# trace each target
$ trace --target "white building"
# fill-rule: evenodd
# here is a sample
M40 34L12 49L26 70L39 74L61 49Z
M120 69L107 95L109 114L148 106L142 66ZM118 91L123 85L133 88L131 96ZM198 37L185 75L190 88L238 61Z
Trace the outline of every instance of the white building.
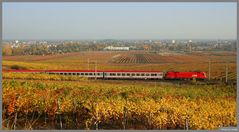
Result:
M127 50L128 52L129 48L130 47L119 47L107 46L109 47L105 47L104 50Z
M172 40L172 44L175 44L175 40Z

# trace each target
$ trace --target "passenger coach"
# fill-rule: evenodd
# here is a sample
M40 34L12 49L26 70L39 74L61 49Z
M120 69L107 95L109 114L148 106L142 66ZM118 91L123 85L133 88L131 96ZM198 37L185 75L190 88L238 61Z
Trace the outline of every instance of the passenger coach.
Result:
M111 79L163 79L163 72L159 71L104 71L105 75L104 73L104 78Z
M95 78L112 79L163 79L163 72L159 71L125 71L121 70L115 71L104 71L98 70L100 71L90 70L47 70L46 73L50 74L67 75L74 75L91 78Z
M49 74L53 74L64 75L74 75L83 77L94 78L103 78L103 73L102 71L88 70L46 70L45 72Z

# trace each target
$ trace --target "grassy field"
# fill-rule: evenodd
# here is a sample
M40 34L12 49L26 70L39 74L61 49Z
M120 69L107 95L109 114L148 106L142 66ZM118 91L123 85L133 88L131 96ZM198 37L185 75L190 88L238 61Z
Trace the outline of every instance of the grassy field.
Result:
M178 71L191 71L195 70L208 72L208 62L210 58L212 62L211 65L211 76L218 76L225 73L225 68L226 62L228 62L229 72L236 72L236 52L208 52L204 53L182 54L176 54L162 55L150 53L146 53L141 51L133 51L125 52L119 51L120 52L101 51L98 52L91 52L71 53L63 55L41 56L7 56L3 57L3 69L10 69L12 65L17 65L24 68L29 69L70 69L74 70L81 69L95 69L95 62L97 62L97 70L115 70L113 69L121 70L156 70L167 71L171 70ZM128 59L128 61L119 62L122 59ZM88 58L90 63L88 66ZM147 58L147 62L145 58Z
M140 81L118 80L91 80L74 76L38 74L8 73L3 73L3 80L2 84L3 90L3 125L5 129L97 129L136 129L179 129L206 130L218 129L220 127L237 126L236 115L236 85L231 84L227 85L222 83L214 84L209 84L202 82L192 82L184 83L176 81ZM88 69L88 59L91 61L89 69L94 69L94 61L97 61L97 69L103 70L107 69L152 70L160 70L164 71L169 70L184 70L188 71L195 70L207 71L209 55L213 62L212 67L213 76L221 75L225 68L225 61L232 61L229 64L229 72L236 73L236 54L229 52L196 53L192 54L178 54L162 55L134 51L130 52L88 52L49 56L7 56L3 57L3 69L9 69L15 65L27 69ZM117 61L123 58L129 58L128 61ZM234 74L232 78L237 77Z

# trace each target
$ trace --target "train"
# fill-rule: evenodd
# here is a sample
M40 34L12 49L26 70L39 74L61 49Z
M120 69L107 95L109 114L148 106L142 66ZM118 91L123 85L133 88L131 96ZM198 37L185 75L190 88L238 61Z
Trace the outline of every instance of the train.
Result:
M203 80L207 78L206 73L201 71L189 71L185 72L177 71L169 71L165 72L161 71L155 71L135 70L3 70L3 72L23 73L45 73L49 74L66 75L72 75L90 78L103 79L146 79L144 80L151 79L149 80L156 79L174 80L183 79L193 79L193 78L197 79L201 79Z

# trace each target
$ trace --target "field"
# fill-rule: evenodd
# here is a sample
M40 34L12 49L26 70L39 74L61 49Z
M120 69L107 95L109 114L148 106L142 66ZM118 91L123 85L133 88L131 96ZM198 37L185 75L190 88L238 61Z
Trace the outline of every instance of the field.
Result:
M75 70L86 69L95 69L97 63L97 69L100 70L154 70L167 71L171 70L178 71L204 71L208 73L209 59L211 59L211 77L215 77L225 75L225 70L226 62L228 62L228 71L231 73L236 73L236 52L208 52L188 54L164 54L166 55L161 54L149 53L140 51L136 51L122 52L124 51L115 52L107 51L109 52L101 51L98 52L91 52L71 53L62 55L42 56L9 56L3 57L3 69L11 69L11 66L16 65L23 68L28 69L62 69L60 70L69 69Z
M236 85L232 84L225 84L222 82L215 84L209 84L202 82L198 82L190 81L186 83L178 81L138 81L116 80L91 80L74 76L67 76L40 74L3 73L3 126L7 129L177 129L208 130L217 129L220 127L237 126L236 113ZM223 78L225 74L225 66L227 61L231 80L236 80L236 53L230 52L211 52L187 54L171 53L166 55L138 51L124 52L100 52L86 52L47 56L3 56L3 69L10 69L14 67L21 69L94 69L97 64L97 70L112 70L116 69L133 70L157 70L166 71L170 70L181 71L189 71L198 70L208 72L208 60L211 59L211 71L212 77L218 78Z

